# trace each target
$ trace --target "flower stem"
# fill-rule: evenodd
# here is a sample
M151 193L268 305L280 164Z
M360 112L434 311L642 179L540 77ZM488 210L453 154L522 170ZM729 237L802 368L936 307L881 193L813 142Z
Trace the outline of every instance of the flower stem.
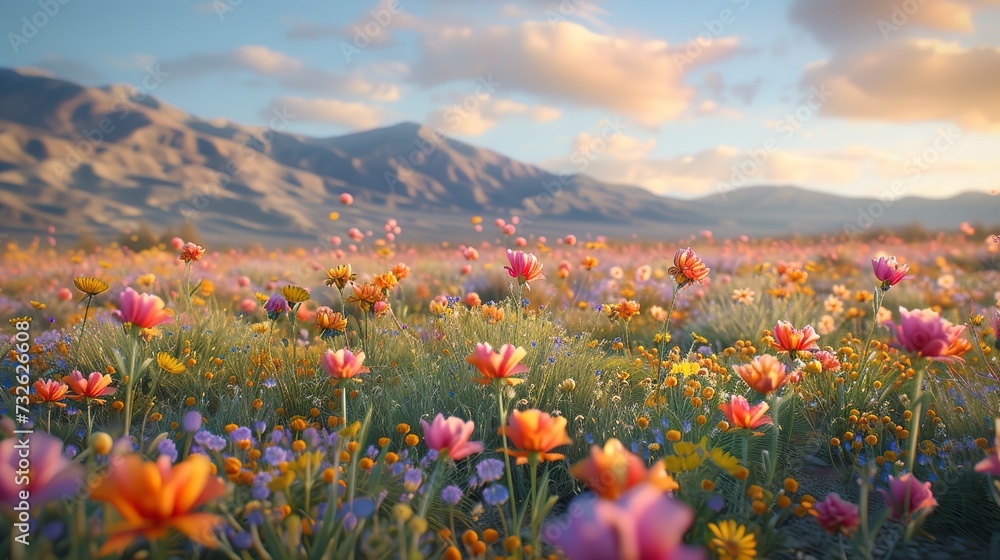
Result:
M502 431L502 435L506 475L510 495L509 499L512 518L512 523L514 527L514 533L508 533L508 536L517 536L520 528L520 523L518 519L516 507L515 492L509 454L509 445L505 431ZM506 422L506 413L503 400L503 385L500 385L498 396L501 431Z
M909 450L907 456L907 460L906 464L908 472L912 473L916 450L922 416L922 402L920 402L923 388L922 388L925 371L925 367L919 367L917 371L915 379L916 383L915 385L913 398L914 406L910 430Z

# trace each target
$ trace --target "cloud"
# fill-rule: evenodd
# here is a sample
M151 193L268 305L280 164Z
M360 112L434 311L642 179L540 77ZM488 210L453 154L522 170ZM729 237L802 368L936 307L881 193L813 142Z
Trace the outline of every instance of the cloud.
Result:
M543 105L527 105L509 99L486 97L481 99L475 96L471 96L465 99L457 99L450 105L432 112L427 118L427 124L443 130L448 134L479 136L495 126L502 120L514 117L523 117L539 123L549 122L560 117L562 112L554 107Z
M50 76L91 86L100 86L109 83L108 77L82 60L66 58L58 55L49 55L34 63L31 67L47 72Z
M396 101L399 97L400 91L397 85L386 82L374 82L356 73L343 74L309 66L292 56L258 45L247 45L228 52L193 55L176 60L163 62L163 69L172 73L172 79L191 79L208 75L231 74L244 72L271 79L286 87L313 93L326 93L336 91L380 101Z
M477 76L494 76L500 91L514 90L620 113L643 126L654 127L680 116L691 103L695 95L695 90L684 82L685 72L692 68L727 58L740 51L736 38L721 38L705 44L671 45L661 40L615 37L594 32L576 23L566 22L548 23L529 21L516 26L494 26L483 29L466 27L446 27L423 37L422 56L414 66L409 78L421 86L429 87Z
M381 108L355 102L347 102L337 99L325 98L282 97L273 101L272 107L286 108L288 112L295 116L295 121L309 121L335 124L354 130L364 130L377 127L385 121L385 114ZM271 109L266 109L261 113L266 118L271 117Z
M583 154L589 161L584 173L597 179L614 184L638 185L660 194L700 195L714 193L720 182L730 182L743 164L752 160L751 155L732 146L720 145L690 154L683 154L672 157L657 157L651 154L656 144L655 139L641 140L624 134L616 137L599 152L593 150L595 138L588 134L580 134L574 140L572 146L575 154ZM747 184L774 183L840 185L852 185L858 180L866 160L864 153L821 153L782 151L770 154L762 165L754 164L754 172L747 174ZM554 172L569 168L573 158L545 161L542 166Z
M802 78L802 85L822 84L834 93L820 111L832 116L902 122L953 120L963 127L972 130L1000 130L1000 74L985 69L1000 68L1000 47L982 47L963 48L959 44L935 40L911 40L894 43L867 53L850 52L835 54L830 60L808 66Z
M968 33L973 31L973 13L978 7L998 4L997 0L839 0L832 2L828 0L795 0L789 14L791 20L807 29L817 41L827 46L850 47L863 43L883 42L899 33L902 37L919 29L946 32Z

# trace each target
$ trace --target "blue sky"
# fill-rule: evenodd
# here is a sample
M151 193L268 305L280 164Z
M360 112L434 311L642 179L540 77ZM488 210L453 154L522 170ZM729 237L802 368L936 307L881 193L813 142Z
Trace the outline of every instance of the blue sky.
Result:
M411 0L360 2L261 2L230 0L186 2L66 1L53 16L44 15L38 0L0 4L7 42L0 50L0 66L41 68L63 78L91 85L140 85L151 64L167 75L151 94L196 116L263 125L270 108L284 107L294 115L291 131L318 136L332 136L410 120L440 128L445 134L556 171L582 171L608 181L639 185L670 196L692 197L753 184L791 184L853 196L873 196L902 183L902 194L941 197L967 190L992 191L1000 186L1000 3L995 0L680 0L665 2L574 0ZM489 75L496 84L488 94L476 86ZM21 18L43 22L34 35ZM606 131L609 120L620 123L613 135Z

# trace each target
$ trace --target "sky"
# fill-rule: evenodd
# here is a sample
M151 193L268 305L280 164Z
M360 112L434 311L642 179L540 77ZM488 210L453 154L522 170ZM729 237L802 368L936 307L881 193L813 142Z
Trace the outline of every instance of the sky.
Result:
M265 126L275 110L291 116L289 131L327 138L410 120L437 128L443 134L557 172L581 172L609 182L642 186L657 193L687 199L760 184L792 185L849 196L920 196L940 198L971 190L989 192L1000 188L1000 0L671 0L662 2L579 0L417 0L263 2L250 0L139 2L132 0L13 0L0 3L0 20L7 44L0 46L0 67L36 67L61 78L93 86L118 83L140 89L195 116Z

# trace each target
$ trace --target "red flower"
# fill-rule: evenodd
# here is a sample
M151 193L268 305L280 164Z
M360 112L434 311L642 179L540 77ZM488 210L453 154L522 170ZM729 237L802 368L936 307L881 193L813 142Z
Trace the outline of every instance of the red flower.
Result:
M535 280L540 280L545 278L542 274L542 265L538 259L532 254L521 251L514 251L508 248L507 255L510 266L503 267L508 271L509 276L518 280L519 284L525 285Z
M773 423L771 418L765 414L769 410L769 406L766 402L762 402L750 408L748 401L744 397L737 395L733 395L729 403L722 403L717 407L723 412L731 426L735 428L755 429L761 426Z
M673 277L679 288L691 283L703 281L708 275L710 270L692 248L678 249L673 258L673 265L668 269L668 273Z

